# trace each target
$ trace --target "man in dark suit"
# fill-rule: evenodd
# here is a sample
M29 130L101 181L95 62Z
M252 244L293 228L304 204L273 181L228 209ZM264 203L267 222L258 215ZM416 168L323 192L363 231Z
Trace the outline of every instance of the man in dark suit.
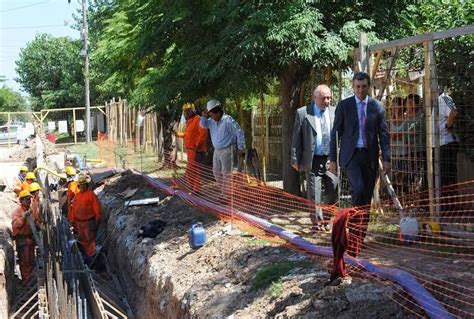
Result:
M331 132L330 158L330 165L329 169L332 173L337 174L337 147L336 138L340 139L340 150L339 163L346 171L351 187L352 206L364 206L370 204L375 184L378 169L379 149L382 153L384 171L390 170L390 143L385 116L385 110L381 103L367 95L371 84L369 74L362 72L358 72L353 75L353 89L355 95L341 101L337 106L333 128Z
M297 110L292 138L291 159L292 166L295 170L306 174L307 188L307 198L314 201L319 204L334 204L337 200L336 184L327 174L327 166L329 157L330 143L330 133L334 120L335 108L330 106L331 98L331 91L329 87L325 85L320 85L314 90L312 103ZM327 227L320 222L324 220L321 208L317 207L315 211L315 215L310 215L314 226L314 231L323 230Z

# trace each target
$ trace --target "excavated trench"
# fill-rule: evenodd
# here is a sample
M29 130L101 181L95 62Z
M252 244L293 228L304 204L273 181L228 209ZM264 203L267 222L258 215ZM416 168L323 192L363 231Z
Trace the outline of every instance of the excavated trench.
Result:
M140 233L140 227L150 225L150 221L167 219L165 215L170 212L169 208L170 198L165 198L160 192L150 189L143 191L143 180L130 174L127 182L120 185L106 185L99 194L103 209L103 218L107 226L107 233L105 241L100 241L104 248L105 261L109 264L113 272L117 273L121 282L136 318L187 318L191 317L189 305L178 296L172 280L172 273L167 274L162 272L166 267L158 269L153 257L159 250L168 245L170 240L178 243L176 239L168 236L166 231L162 232L166 235L158 238L147 237L146 230L143 237ZM127 200L150 198L159 197L163 202L152 206L127 206ZM135 189L141 189L126 200L121 193ZM168 223L166 227L174 227Z
M325 287L328 276L326 265L320 260L316 263L304 255L236 230L228 232L228 224L189 205L176 196L169 197L148 185L140 175L125 171L121 176L109 180L99 193L107 226L107 241L103 243L107 262L120 277L121 282L136 318L222 318L230 316L237 318L288 317L323 318L332 317L344 317L411 318L402 308L391 300L402 290L398 287L389 287L361 278L353 282L349 286ZM201 222L207 232L208 240L202 248L196 250L191 248L188 242L187 230L196 222ZM126 201L160 197L159 204L139 206L129 206ZM152 232L149 237L143 235L140 230L150 231L148 227L158 220L165 224L156 234ZM258 274L264 274L263 269L276 272L279 276L258 282ZM279 275L281 269L288 269Z

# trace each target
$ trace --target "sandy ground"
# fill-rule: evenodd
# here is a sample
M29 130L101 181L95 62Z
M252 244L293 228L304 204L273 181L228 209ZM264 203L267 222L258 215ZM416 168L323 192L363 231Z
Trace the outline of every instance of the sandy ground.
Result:
M108 259L121 274L137 318L287 318L291 317L314 318L405 318L412 317L391 299L397 287L354 277L353 282L336 287L324 286L329 276L324 262L320 260L315 261L286 248L252 236L244 232L225 233L228 224L185 204L178 198L166 198L163 204L125 208L123 196L118 194L128 188L139 188L133 199L156 197L165 198L160 192L147 186L138 175L126 174L121 178L117 178L103 188L100 194L110 239L105 245L108 252ZM204 247L194 250L189 246L187 232L191 225L198 221L203 223L209 239ZM140 228L156 218L167 222L165 230L155 238L137 238Z

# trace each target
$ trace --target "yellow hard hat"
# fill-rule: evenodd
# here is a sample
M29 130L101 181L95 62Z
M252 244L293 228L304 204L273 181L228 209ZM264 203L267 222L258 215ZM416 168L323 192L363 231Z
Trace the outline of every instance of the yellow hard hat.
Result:
M41 189L40 185L36 182L32 182L34 183L31 183L30 188L30 192L41 190Z
M76 169L74 167L70 166L66 166L66 174L69 175L76 175L77 173Z
M32 172L28 172L25 177L27 179L36 179L36 177L34 173Z
M22 172L28 172L29 168L28 170L28 167L27 167L23 165L19 167L19 171Z
M31 197L31 195L29 191L28 190L24 190L19 193L19 198L20 200L26 197Z
M89 181L87 177L87 176L82 175L82 177L81 175L78 179L78 183L79 185L88 183Z
M182 110L184 111L191 110L195 110L195 107L193 103L187 103L183 104Z

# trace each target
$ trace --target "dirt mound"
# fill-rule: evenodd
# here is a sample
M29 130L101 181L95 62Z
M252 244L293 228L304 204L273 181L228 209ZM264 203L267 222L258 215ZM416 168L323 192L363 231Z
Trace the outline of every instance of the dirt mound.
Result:
M242 232L228 231L228 224L185 204L177 197L168 197L159 205L126 207L122 192L129 188L140 187L132 199L158 196L162 198L167 197L159 191L148 186L139 175L127 173L123 177L114 179L100 194L111 243L106 243L107 257L121 275L126 287L128 296L138 318L171 318L194 317L219 318L230 316L235 318L288 317L324 318L331 317L347 318L362 317L410 317L391 299L395 286L386 286L356 278L350 284L326 288L325 283L329 276L321 261L317 262L295 252ZM194 222L201 222L206 229L208 240L204 247L194 250L189 246L187 232ZM166 221L166 228L155 238L141 238L137 236L141 227L156 219Z

